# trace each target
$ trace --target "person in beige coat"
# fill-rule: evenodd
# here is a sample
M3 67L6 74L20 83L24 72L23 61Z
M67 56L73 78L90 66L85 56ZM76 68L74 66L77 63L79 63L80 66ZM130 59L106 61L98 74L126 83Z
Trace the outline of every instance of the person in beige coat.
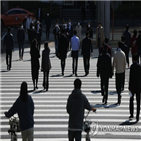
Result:
M101 23L99 23L97 28L96 31L96 47L98 47L99 51L100 54L100 51L102 44L104 41L104 30L102 26L101 27Z
M75 28L76 32L77 30L77 35L81 41L82 29L82 27L79 21L78 22Z
M124 79L125 79L124 76L125 71L126 67L126 58L125 54L121 49L122 44L120 40L118 43L118 47L117 51L114 55L113 62L113 75L114 73L114 67L116 71L115 73L116 83L116 89L118 96L118 103L116 103L120 105L121 101L121 93L123 85Z

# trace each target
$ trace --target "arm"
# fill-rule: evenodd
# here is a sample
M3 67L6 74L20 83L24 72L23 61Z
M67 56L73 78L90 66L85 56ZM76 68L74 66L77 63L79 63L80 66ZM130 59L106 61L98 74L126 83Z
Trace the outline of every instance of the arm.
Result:
M70 100L70 96L69 96L67 101L67 105L66 108L68 115L70 112L70 106L69 102Z

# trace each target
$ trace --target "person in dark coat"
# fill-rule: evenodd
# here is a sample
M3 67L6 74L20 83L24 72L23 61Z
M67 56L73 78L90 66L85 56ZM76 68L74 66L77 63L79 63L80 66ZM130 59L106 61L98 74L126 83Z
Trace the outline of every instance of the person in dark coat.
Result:
M41 67L41 71L43 71L43 86L46 91L48 91L49 86L49 82L48 78L49 76L49 72L51 68L51 64L49 56L50 54L50 50L48 46L48 42L46 41L45 40L44 46L44 50L42 52L42 58Z
M36 36L38 44L37 46L40 53L41 40L42 32L42 24L40 23L40 19L38 19L37 22L36 26L36 30L37 34L36 33L37 37Z
M13 105L9 110L7 110L9 111L4 113L7 118L9 118L13 116L13 115L17 113L19 118L21 132L22 138L23 141L28 140L28 141L32 141L34 138L34 115L33 117L34 113L34 103L32 98L29 94L28 96L28 89L27 84L26 82L22 82L20 91L20 95L16 100Z
M90 63L90 57L93 52L92 43L90 38L89 37L89 32L86 32L86 36L82 41L82 52L84 65L85 75L86 77L89 73Z
M133 55L133 61L134 61L130 68L129 81L129 91L131 92L130 103L130 114L129 118L133 118L134 114L134 103L133 105L134 98L135 93L136 95L136 99L137 107L136 118L137 122L139 121L140 109L140 102L141 86L141 65L139 65L138 61L137 63L138 59L138 55Z
M4 47L3 45L4 52L6 49L6 58L7 70L10 70L11 68L12 53L13 50L14 52L14 45L13 38L13 34L11 34L11 29L9 26L7 29L7 33L4 38Z
M39 5L37 12L37 19L40 19L40 22L42 22L42 18L43 12L42 14L42 9Z
M29 32L29 36L30 46L31 47L32 42L35 38L36 40L37 35L36 37L36 33L35 24L32 24L32 27Z
M141 30L139 30L139 34L137 38L137 52L140 58L140 65L141 63Z
M92 40L93 36L93 30L91 26L90 22L89 22L86 28L86 32L89 32L89 38L91 38Z
M109 78L112 78L112 74L113 76L112 71L111 58L110 54L107 53L107 46L108 45L104 44L103 51L99 56L98 58L97 65L97 77L99 77L100 75L101 81L101 94L103 97L102 102L105 104L107 104L108 96L108 92Z
M45 19L46 31L46 39L49 40L50 31L51 25L51 19L49 15L49 13L47 13L47 15Z
M123 34L125 37L125 43L127 46L127 51L126 60L128 64L128 68L129 66L129 54L131 42L131 34L129 30L129 25L127 23L126 28L126 29Z
M73 26L71 22L71 19L69 19L66 31L67 32L67 36L69 40L70 43L71 38L73 35Z
M33 82L34 90L39 88L38 87L37 85L38 83L39 67L40 69L39 60L40 56L39 51L37 47L37 40L35 39L32 41L30 53L31 57L31 66L32 78ZM35 85L35 80L36 82L36 88Z
M74 89L70 95L69 96L67 101L67 105L66 107L68 115L69 113L68 130L68 135L69 141L74 141L74 138L77 141L81 141L81 134L83 130L82 127L83 127L84 111L86 109L90 111L92 110L94 112L97 110L89 104L88 100L84 94L82 93L81 88L81 84L82 84L81 80L77 78L76 80L75 78L74 85Z
M20 27L17 32L17 39L19 46L19 60L23 60L24 48L25 34L25 30L24 32L23 26L24 25L20 24Z
M58 51L58 56L60 57L61 61L62 76L63 74L64 76L65 64L65 60L67 56L68 46L69 48L69 42L66 36L65 35L65 29L63 29L61 30L62 34L60 38L59 37Z

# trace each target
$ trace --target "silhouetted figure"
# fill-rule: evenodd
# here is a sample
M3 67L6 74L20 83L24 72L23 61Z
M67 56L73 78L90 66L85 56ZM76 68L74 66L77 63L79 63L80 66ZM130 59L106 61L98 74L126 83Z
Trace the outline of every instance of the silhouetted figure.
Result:
M90 38L89 37L89 32L86 32L86 36L82 41L82 52L84 65L85 75L86 77L89 73L90 63L90 57L93 52L92 43Z
M137 52L140 58L140 65L141 63L141 30L139 30L139 34L137 40Z
M48 91L49 85L49 78L48 80L49 76L49 72L51 68L51 64L49 56L50 54L50 50L48 46L48 42L46 41L45 40L44 46L44 50L42 52L42 56L41 69L43 72L43 86L46 91Z
M36 40L37 34L36 36L37 32L36 34L35 24L32 24L32 27L29 32L29 36L30 46L31 47L32 42L35 38Z
M28 94L28 87L26 82L22 82L20 90L20 95L16 100L12 107L10 108L8 112L5 112L5 116L8 118L9 118L15 114L17 113L19 118L20 125L22 138L23 141L27 140L29 141L33 141L34 135L34 115L33 117L34 113L34 103L31 96L29 95Z
M93 30L91 25L90 22L89 22L86 28L86 32L89 32L89 38L91 38L92 40L93 36Z
M43 13L42 14L42 9L39 5L37 12L37 19L40 19L41 24L42 23L42 19Z
M19 46L19 60L23 60L24 48L25 34L25 32L22 24L20 24L20 27L17 32L17 39Z
M48 12L45 19L46 29L46 39L49 40L50 31L51 25L51 19L49 13L50 12Z
M80 41L81 41L82 36L81 38L82 34L82 27L79 21L78 22L75 28L75 29L77 32L77 36L79 37Z
M12 51L14 51L14 45L13 38L13 34L11 34L11 29L9 26L7 29L7 33L4 38L4 44L3 49L6 50L6 60L7 70L11 70L11 66L12 62L11 64L12 58Z
M59 39L58 50L58 55L61 61L61 63L62 75L64 75L65 65L65 61L66 59L69 46L69 42L65 34L65 29L62 29L61 31L62 33Z
M40 66L39 61L40 56L39 51L37 47L37 40L35 39L32 41L30 53L31 57L31 68L32 78L34 89L34 90L39 88L38 87L38 85L37 87L38 83L38 79L39 71Z
M74 141L74 138L77 141L81 141L81 134L83 130L82 127L83 127L84 111L86 109L90 111L92 110L94 113L96 110L95 108L91 106L86 97L83 93L82 95L81 88L81 84L82 84L81 80L77 78L76 80L75 78L74 85L74 89L70 95L69 96L67 101L67 105L66 107L68 115L69 113L68 131L68 135L69 141Z
M102 102L105 104L107 104L108 96L108 92L109 78L112 78L113 73L112 72L111 57L109 53L107 51L107 44L104 43L102 50L103 48L103 50L101 54L99 55L97 63L97 77L99 77L100 75L101 81L101 94L103 97Z

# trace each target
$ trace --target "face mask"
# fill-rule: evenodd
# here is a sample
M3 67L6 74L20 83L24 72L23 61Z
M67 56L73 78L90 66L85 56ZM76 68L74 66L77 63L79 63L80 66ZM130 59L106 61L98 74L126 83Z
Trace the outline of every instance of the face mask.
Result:
M49 13L47 13L47 16L49 16Z
M78 27L80 24L81 23L78 23Z
M69 25L71 25L71 22L69 22Z
M23 29L23 26L20 27Z
M33 27L32 25L32 29L35 29L34 25Z
M39 24L39 21L36 22Z
M90 25L87 26L90 27Z

